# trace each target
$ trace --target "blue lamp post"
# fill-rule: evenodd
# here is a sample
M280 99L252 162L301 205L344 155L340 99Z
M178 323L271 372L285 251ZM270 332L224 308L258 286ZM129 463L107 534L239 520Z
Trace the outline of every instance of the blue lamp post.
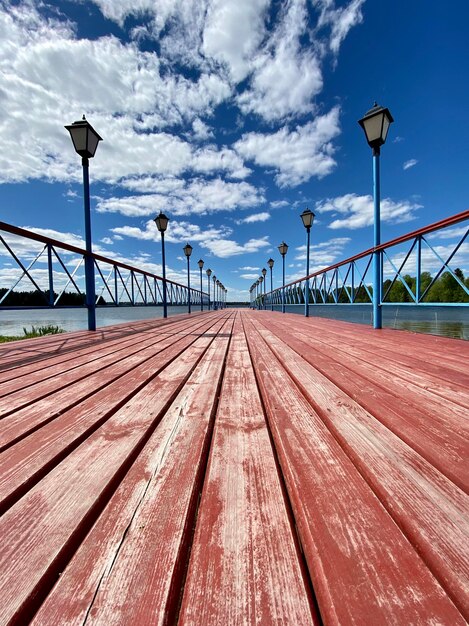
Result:
M161 235L162 251L162 262L163 284L163 317L167 319L167 290L166 279L165 256L165 250L164 235L168 225L169 219L166 215L161 212L154 220L156 224L157 228Z
M374 240L373 267L373 325L376 330L382 328L381 289L382 280L381 253L376 250L380 243L380 164L379 160L380 154L380 147L385 143L387 136L390 124L394 121L389 109L382 107L375 103L373 107L358 122L363 129L368 143L372 149L373 161L373 186L374 208Z
M271 311L273 311L273 298L272 294L273 290L273 271L274 261L271 257L267 262L268 265L270 269L270 286L271 298L270 296L271 304Z
M204 262L201 258L198 262L198 264L200 271L200 279L201 305L201 311L203 311L203 304L202 285L202 271L204 264Z
M215 275L214 274L212 278L213 282L213 299L214 307L213 305L214 310L217 310L216 288L216 280L217 280Z
M96 300L95 287L94 264L92 253L91 220L89 183L89 158L94 157L98 144L102 139L89 123L83 114L82 120L76 121L72 124L64 127L69 131L75 150L82 158L84 197L85 237L86 248L85 265L86 303L88 314L88 330L92 331L96 331Z
M282 257L283 276L282 281L282 313L285 313L285 256L288 250L288 245L284 242L282 242L278 247L278 249Z
M307 253L306 274L307 278L309 275L310 263L310 232L315 216L315 215L310 209L306 209L301 215L302 222L306 229L307 233ZM309 291L309 279L308 277L305 284L305 316L308 317L309 315L309 302L310 298Z
M209 311L211 307L210 296L210 279L212 272L212 270L211 269L207 269L206 273L208 278L208 309Z
M263 275L264 293L264 307L263 305L264 311L266 308L266 277L267 271L264 267L261 271L262 275Z
M187 259L187 270L188 292L188 312L190 315L191 311L191 303L190 280L190 257L193 249L191 245L188 243L184 246L183 250L185 255Z

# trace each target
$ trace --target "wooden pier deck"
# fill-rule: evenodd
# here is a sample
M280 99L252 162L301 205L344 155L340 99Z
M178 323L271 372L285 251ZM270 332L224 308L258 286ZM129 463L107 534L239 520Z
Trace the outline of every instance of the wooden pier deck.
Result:
M69 625L300 625L460 625L469 620L469 469L468 465L469 343L460 341L279 313L230 309L99 329L96 333L78 332L0 345L0 624Z

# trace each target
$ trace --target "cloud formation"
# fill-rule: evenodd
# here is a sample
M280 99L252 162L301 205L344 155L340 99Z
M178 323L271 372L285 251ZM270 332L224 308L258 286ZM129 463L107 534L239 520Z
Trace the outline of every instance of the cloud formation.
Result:
M5 0L0 4L0 61L3 75L0 102L1 129L0 182L17 182L35 179L80 182L80 168L63 125L80 118L84 112L104 139L91 166L94 180L125 187L131 179L136 191L144 192L149 180L171 177L190 179L219 176L234 180L246 180L253 174L246 161L273 171L278 186L291 187L330 173L335 165L333 140L339 136L339 108L320 115L315 100L323 88L322 68L326 49L336 56L346 33L360 21L361 0L353 0L336 9L334 0L322 1L291 0L276 10L272 0L159 0L94 0L94 6L124 30L129 16L137 23L125 38L109 35L88 39L77 35L77 25L58 10L53 18L42 3ZM220 106L238 110L242 120L254 116L265 130L234 137L232 144L222 144L214 131L213 120ZM317 29L310 30L313 19L317 20ZM305 114L313 119L304 123Z
M411 159L404 162L403 167L404 171L405 170L409 169L415 166L418 162L419 161L415 159Z
M373 199L371 195L360 196L356 194L351 193L343 196L327 199L316 203L316 210L320 213L332 213L333 219L328 228L335 229L344 228L352 230L373 225L374 219L374 210ZM398 202L386 198L381 200L381 222L402 223L412 221L416 216L416 212L422 205L405 201Z

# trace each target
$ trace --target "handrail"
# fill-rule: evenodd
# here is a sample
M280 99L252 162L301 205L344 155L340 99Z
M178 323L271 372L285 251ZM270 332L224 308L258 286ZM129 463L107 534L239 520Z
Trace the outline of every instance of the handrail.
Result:
M29 280L35 290L43 294L44 305L28 305L28 308L50 308L59 306L68 287L73 286L75 294L83 298L83 291L74 277L88 255L85 249L41 234L0 221L0 232L5 233L41 244L42 248L31 262L23 263L20 255L16 254L7 239L0 235L0 243L6 250L20 272L20 277L15 278L13 283L0 298L0 308L23 308L23 306L7 306L3 304L23 278ZM91 256L96 269L95 276L101 294L96 298L98 303L105 294L106 298L105 306L148 305L158 305L163 303L160 286L166 281L167 287L167 300L169 305L185 305L190 302L195 306L200 305L201 309L210 303L209 294L195 286L182 284L170 279L166 279L147 270L92 252ZM44 256L47 267L47 278L36 280L39 261L43 262ZM67 253L75 255L76 268L69 272L68 264L60 257ZM54 289L58 275L60 286L57 290L58 297ZM71 307L81 308L84 304L75 304ZM218 307L222 307L221 301L213 304ZM47 288L40 287L46 280Z
M462 275L454 266L459 252L469 235L469 228L463 233L455 233L451 248L443 253L429 241L428 234L456 225L469 219L469 209L457 214L413 231L304 276L266 293L251 291L251 306L263 308L283 305L352 304L371 304L373 299L370 274L371 260L376 253L381 256L379 281L387 288L380 290L379 306L398 303L428 305L436 303L457 306L469 306L469 289ZM458 292L457 298L453 301L451 296L431 291L437 282L445 273L451 276ZM410 285L408 266L415 260L416 264L414 269L409 271L415 275ZM405 295L399 295L399 289L395 288L396 283L401 283ZM423 266L427 263L434 272L425 272ZM389 249L393 249L393 255L389 254ZM403 246L409 250L401 251ZM410 242L410 247L404 245Z
M306 280L306 279L315 277L365 257L376 251L382 251L388 248L440 229L457 224L469 218L469 209L451 217L444 219L422 228L411 232L382 244L379 246L370 248L353 256L303 277L285 285L285 288Z
M82 256L86 254L86 250L78 247L34 232L0 221L0 230L7 232L43 243L58 247ZM139 273L163 281L162 277L147 271L110 258L93 252L92 255L94 259L131 271L135 271ZM166 282L187 288L186 286L166 278ZM192 290L200 293L200 290L190 288ZM201 292L206 296L206 292Z

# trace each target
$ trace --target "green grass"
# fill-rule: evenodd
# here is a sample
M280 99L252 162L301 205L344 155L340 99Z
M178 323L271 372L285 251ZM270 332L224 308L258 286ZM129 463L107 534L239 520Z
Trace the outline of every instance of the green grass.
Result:
M28 328L23 327L24 335L14 336L4 336L0 335L0 343L4 343L18 340L23 339L39 337L52 334L59 334L65 331L58 326L50 325L40 326L38 327L32 326L31 330L26 329Z

